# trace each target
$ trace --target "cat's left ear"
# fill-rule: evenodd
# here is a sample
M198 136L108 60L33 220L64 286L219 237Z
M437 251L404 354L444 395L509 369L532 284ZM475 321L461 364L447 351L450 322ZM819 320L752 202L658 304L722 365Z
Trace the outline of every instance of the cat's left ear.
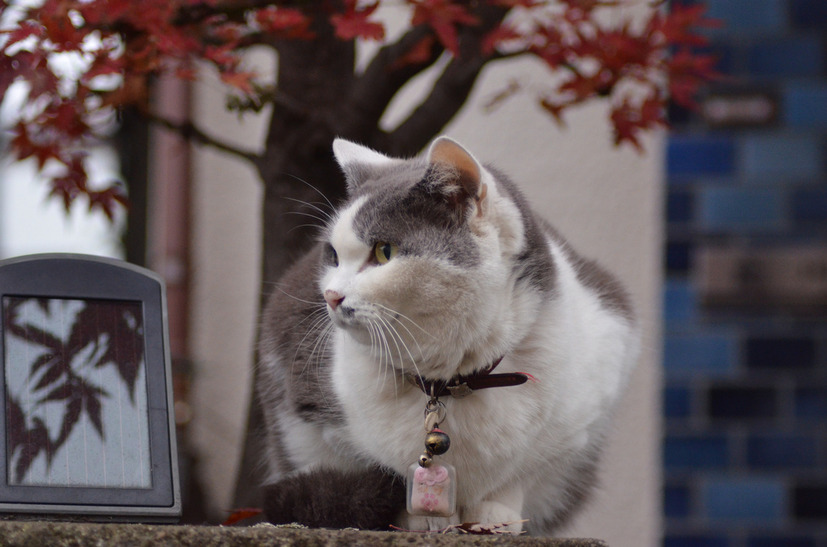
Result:
M338 137L333 143L333 152L336 160L345 175L348 189L352 190L357 187L370 176L371 170L376 167L388 165L393 159L370 148Z
M463 209L472 200L476 204L478 216L482 214L482 204L485 199L487 189L486 185L482 180L482 168L474 156L458 143L447 137L439 137L431 145L426 155L433 174L433 183L439 186L440 191L452 201L456 207Z

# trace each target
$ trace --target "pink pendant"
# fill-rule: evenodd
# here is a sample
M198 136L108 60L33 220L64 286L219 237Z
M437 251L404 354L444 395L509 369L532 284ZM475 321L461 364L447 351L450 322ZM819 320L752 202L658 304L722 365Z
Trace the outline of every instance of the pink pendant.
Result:
M426 467L414 463L409 468L407 482L407 509L410 514L417 516L438 516L447 517L453 515L456 509L456 475L454 467L449 464L439 464L435 462Z

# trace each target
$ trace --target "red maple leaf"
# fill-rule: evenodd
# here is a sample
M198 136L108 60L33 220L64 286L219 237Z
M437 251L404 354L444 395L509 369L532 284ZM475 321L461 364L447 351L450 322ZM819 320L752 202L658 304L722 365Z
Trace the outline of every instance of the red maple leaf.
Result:
M47 127L53 127L70 139L79 139L89 133L90 129L89 125L84 120L84 114L83 105L80 101L74 100L62 100L51 103L44 111L40 117L41 122Z
M31 157L35 158L39 169L42 169L49 159L60 159L60 150L56 143L52 141L42 143L33 138L29 131L29 128L25 121L19 121L14 128L14 136L10 142L12 148L15 152L18 159L22 160Z
M125 208L129 207L128 198L122 193L119 182L115 181L108 187L102 190L97 191L89 190L86 191L89 201L89 210L92 211L99 209L103 212L110 221L114 221L114 215L119 206Z
M25 40L32 36L39 39L43 37L44 33L44 27L40 25L36 22L31 20L24 20L15 28L4 30L0 30L0 35L4 35L7 37L5 43L0 48L0 52L6 52L12 45Z
M222 71L220 77L223 82L239 90L247 95L253 95L254 93L253 79L255 78L256 74L251 72L237 71Z
M121 74L124 69L124 62L123 57L115 57L109 51L103 50L96 52L93 60L86 72L81 76L81 81L88 85L90 81L99 76L104 76L117 74Z
M692 5L683 5L679 3L673 3L669 12L665 15L659 12L655 13L650 22L649 32L659 32L665 40L672 45L702 46L708 43L708 39L703 35L696 32L698 28L716 28L721 26L721 21L705 17L707 8L704 4Z
M312 38L313 34L309 29L311 23L310 19L297 9L287 8L272 6L268 6L254 12L254 19L264 32L274 34L287 39L305 39Z
M87 173L83 164L83 154L75 154L68 162L64 162L66 170L65 174L53 178L52 180L50 196L56 196L62 198L65 209L68 213L72 203L79 195L86 192Z
M75 8L80 12L86 24L96 26L114 22L128 17L133 11L136 3L132 0L97 0L90 2L79 2ZM148 7L142 2L144 9Z
M233 511L222 524L222 526L230 526L239 522L256 516L262 513L262 509L256 508L241 508Z
M666 70L669 80L669 89L671 98L677 103L692 108L696 107L695 96L703 83L721 77L715 69L718 57L711 55L701 55L693 54L689 49L685 48L678 51L666 61Z
M644 151L639 139L640 133L645 130L649 130L657 126L663 126L667 125L663 108L663 97L656 91L646 98L639 106L635 106L627 96L621 103L613 108L611 114L611 120L614 128L615 144L620 144L627 142L635 147L640 152Z
M70 0L47 0L40 9L39 18L44 30L44 35L54 46L57 51L75 51L80 49L88 31L80 26L76 27L69 16L74 7Z
M345 5L346 7L344 12L331 15L330 20L335 29L336 36L343 40L351 40L357 38L362 38L370 40L382 40L385 35L385 29L383 24L378 22L367 20L379 6L379 2L359 8L356 0L346 0Z
M459 56L459 46L456 25L475 25L479 23L479 19L467 11L466 7L448 0L410 0L415 7L411 21L412 25L428 24L433 29L442 45L455 56Z
M398 58L388 69L395 70L405 66L425 63L431 56L431 51L436 40L432 35L426 35L415 43L406 53Z
M543 4L542 0L490 0L490 4L494 5L498 5L506 7L522 7L529 8L537 6Z

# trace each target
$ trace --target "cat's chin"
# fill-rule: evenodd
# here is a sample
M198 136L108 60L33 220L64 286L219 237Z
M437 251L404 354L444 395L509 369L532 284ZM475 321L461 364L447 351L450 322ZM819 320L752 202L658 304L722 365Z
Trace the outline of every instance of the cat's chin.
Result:
M344 335L360 345L365 346L371 346L372 342L371 336L369 330L361 325L336 322L336 328L344 333Z

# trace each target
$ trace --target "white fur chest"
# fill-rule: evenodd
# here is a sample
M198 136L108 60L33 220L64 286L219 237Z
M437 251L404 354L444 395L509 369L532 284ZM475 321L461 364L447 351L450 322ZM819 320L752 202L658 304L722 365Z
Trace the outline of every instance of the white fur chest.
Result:
M562 449L546 442L547 435L538 440L537 431L553 427L554 417L545 401L550 397L549 388L538 381L521 385L477 391L466 397L458 399L447 397L441 399L447 409L447 417L440 427L451 437L451 449L440 458L456 467L458 484L458 504L463 505L475 503L511 482L528 480ZM424 451L424 411L428 398L423 392L398 377L384 376L379 363L370 358L370 351L339 335L334 343L333 385L347 415L342 434L361 456L391 468L402 476ZM540 373L536 364L528 357L520 362L526 372ZM504 369L510 366L506 358L500 366ZM538 452L546 456L539 462L535 456Z

